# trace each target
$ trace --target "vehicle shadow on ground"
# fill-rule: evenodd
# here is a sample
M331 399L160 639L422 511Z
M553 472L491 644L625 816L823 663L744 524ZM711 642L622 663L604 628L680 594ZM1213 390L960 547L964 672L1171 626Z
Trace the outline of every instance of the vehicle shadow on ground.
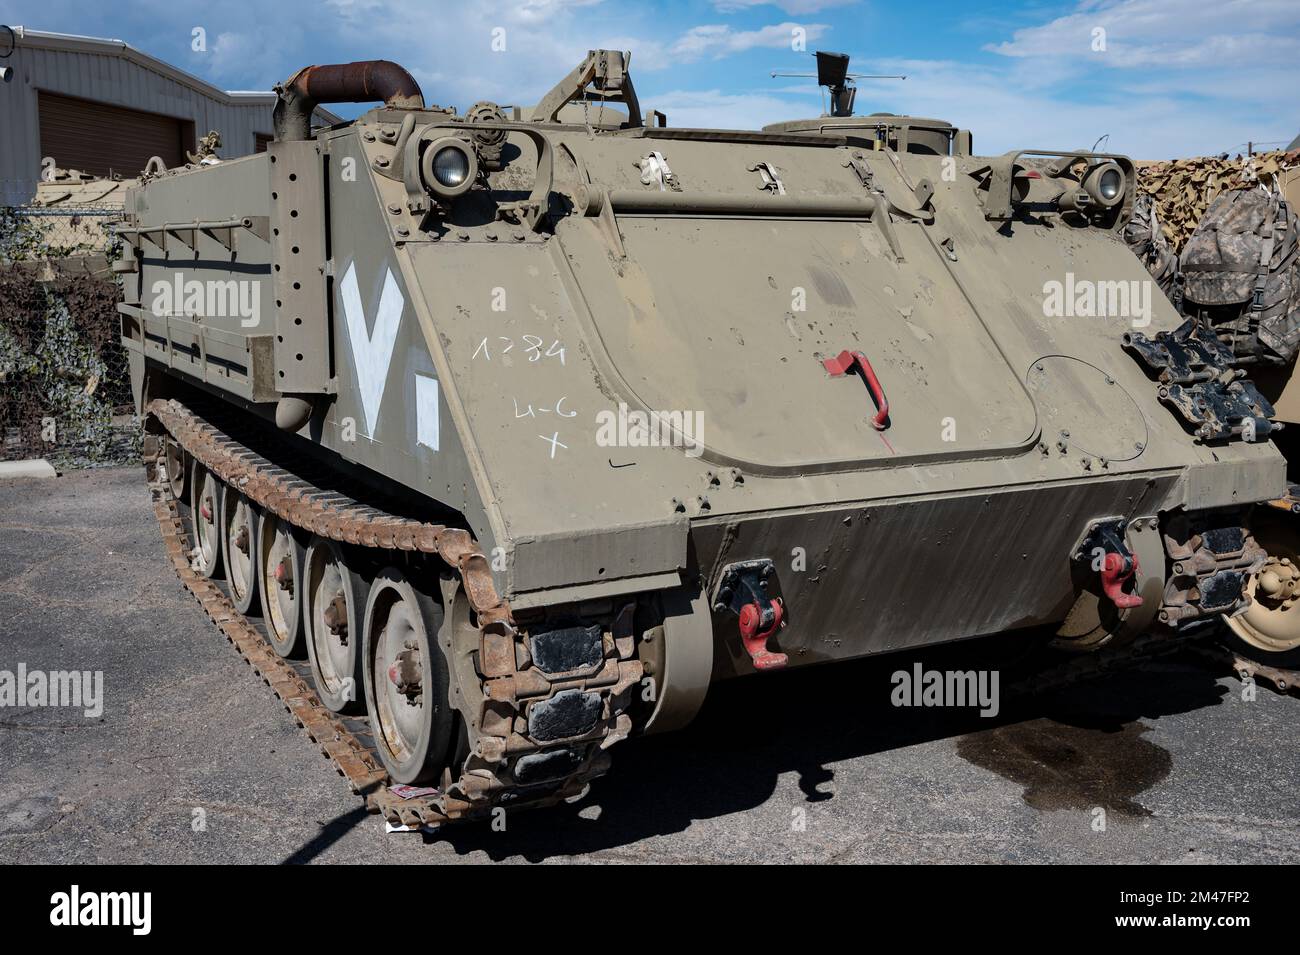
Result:
M369 814L364 806L359 806L349 812L339 816L322 826L319 832L310 840L283 860L280 865L302 865L312 861L368 818Z
M1136 797L1170 772L1171 755L1142 736L1149 729L1139 721L1217 705L1230 691L1216 681L1225 674L1187 652L1069 686L1004 700L996 718L981 718L976 710L895 707L891 704L892 674L922 660L927 668L986 668L973 644L951 657L951 650L904 653L865 661L757 676L715 685L696 720L685 730L659 737L634 738L616 746L611 774L595 782L591 794L580 804L508 815L508 832L495 832L487 825L450 826L424 838L451 846L460 855L481 851L495 861L517 858L534 861L614 849L652 837L685 831L695 821L751 810L773 797L779 776L794 771L806 803L833 800L834 763L935 740L956 738L958 751L967 761L1023 785L1027 803L1040 809L1106 807L1123 815L1147 814ZM589 806L600 806L598 819L579 814Z

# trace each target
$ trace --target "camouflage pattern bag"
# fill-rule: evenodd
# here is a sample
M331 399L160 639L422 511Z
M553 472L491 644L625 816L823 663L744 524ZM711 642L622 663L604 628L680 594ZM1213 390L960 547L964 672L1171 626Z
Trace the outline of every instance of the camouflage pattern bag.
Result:
M1289 362L1300 349L1300 263L1297 259L1297 218L1281 195L1260 188L1226 191L1214 199L1181 254L1186 313L1209 321L1218 336L1241 357L1251 356L1275 363Z
M1136 200L1132 215L1123 232L1126 244L1143 263L1163 293L1177 306L1181 299L1179 264L1178 258L1166 236L1157 214L1155 201L1151 195L1142 194Z

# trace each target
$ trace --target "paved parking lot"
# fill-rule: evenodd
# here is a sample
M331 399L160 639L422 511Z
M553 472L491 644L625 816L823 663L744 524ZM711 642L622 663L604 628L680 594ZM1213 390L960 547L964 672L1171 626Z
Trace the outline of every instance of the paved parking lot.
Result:
M1300 767L1295 752L1300 701L1260 689L1254 701L1242 700L1241 686L1189 655L1005 707L995 719L889 705L891 660L753 678L715 687L697 723L676 735L632 740L615 749L614 769L579 806L509 816L506 832L463 826L432 835L385 832L210 622L177 580L165 558L140 469L71 472L57 479L0 482L0 671L103 671L103 712L94 717L72 708L5 706L0 719L0 848L15 862L438 862L541 861L1300 862Z

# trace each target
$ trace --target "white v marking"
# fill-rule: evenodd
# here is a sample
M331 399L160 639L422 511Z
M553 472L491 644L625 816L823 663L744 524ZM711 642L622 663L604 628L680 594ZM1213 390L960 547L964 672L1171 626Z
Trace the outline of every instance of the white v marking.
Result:
M391 270L387 269L372 333L367 330L366 315L360 296L353 262L349 265L339 285L357 381L358 391L367 425L367 436L373 439L380 405L387 379L397 332L404 307L404 299Z

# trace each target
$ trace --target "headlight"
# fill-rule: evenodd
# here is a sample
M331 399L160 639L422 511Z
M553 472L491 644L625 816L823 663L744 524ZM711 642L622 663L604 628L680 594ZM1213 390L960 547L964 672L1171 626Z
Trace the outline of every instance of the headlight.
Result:
M1094 203L1104 209L1112 208L1122 202L1125 190L1125 174L1115 162L1105 161L1091 167L1084 177L1083 186Z
M1114 199L1120 192L1123 185L1123 179L1118 169L1111 168L1103 171L1099 179L1098 187L1103 197L1107 199Z
M452 147L443 147L435 154L433 162L433 176L443 186L447 188L453 188L460 185L468 176L469 164L466 155L462 150Z
M432 142L426 147L421 164L421 170L424 184L438 199L447 200L459 196L471 188L477 176L478 164L475 152L471 144L456 137L446 137Z

